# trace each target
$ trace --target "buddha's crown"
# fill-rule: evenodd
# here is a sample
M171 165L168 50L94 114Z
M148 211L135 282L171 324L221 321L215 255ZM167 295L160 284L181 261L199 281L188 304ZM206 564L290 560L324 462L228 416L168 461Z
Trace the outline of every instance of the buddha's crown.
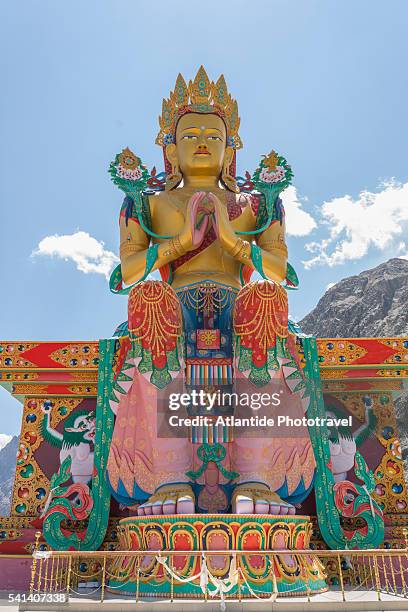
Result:
M178 118L189 112L202 113L214 113L218 115L224 120L227 130L228 146L239 150L243 145L238 133L240 122L237 101L233 100L228 92L224 76L220 76L216 83L210 81L204 68L201 65L193 81L190 80L188 87L181 73L177 76L174 92L170 92L169 99L163 99L162 114L159 118L160 130L155 142L163 147L175 142L175 135Z

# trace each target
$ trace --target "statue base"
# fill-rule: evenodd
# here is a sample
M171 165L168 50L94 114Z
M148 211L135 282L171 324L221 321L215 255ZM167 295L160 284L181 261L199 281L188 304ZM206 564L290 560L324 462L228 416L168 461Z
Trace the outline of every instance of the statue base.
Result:
M140 596L186 598L205 597L199 583L203 573L203 555L177 554L177 551L248 551L248 554L205 555L205 562L210 576L207 586L207 596L213 597L220 579L227 590L224 597L237 598L267 598L277 592L279 596L297 596L320 593L327 590L323 566L316 555L295 555L293 551L309 549L312 527L309 516L246 515L222 514L197 514L193 515L172 515L125 518L119 522L119 543L124 550L163 550L175 552L164 554L161 559L152 554L137 558L124 555L117 559L109 570L116 578L110 581L108 589L113 592L135 596L137 589ZM281 550L286 548L289 554L255 554L259 551ZM236 557L236 571L233 563ZM169 569L174 573L172 578Z

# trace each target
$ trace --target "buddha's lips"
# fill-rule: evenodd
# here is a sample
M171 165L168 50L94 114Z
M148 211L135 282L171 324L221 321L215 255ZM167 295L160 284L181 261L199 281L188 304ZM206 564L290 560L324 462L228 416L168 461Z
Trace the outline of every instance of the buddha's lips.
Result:
M193 154L196 155L210 155L212 154L208 151L197 151Z

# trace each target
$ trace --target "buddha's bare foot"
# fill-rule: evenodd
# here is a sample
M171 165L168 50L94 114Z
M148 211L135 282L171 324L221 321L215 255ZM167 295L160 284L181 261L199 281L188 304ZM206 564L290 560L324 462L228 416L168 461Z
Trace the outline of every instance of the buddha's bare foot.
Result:
M150 497L148 501L138 507L137 511L139 516L178 514L195 514L195 499L194 494L190 485L186 484L179 485L175 484L170 484L161 487Z
M270 491L267 485L259 483L246 483L236 487L233 495L232 508L233 513L240 514L260 514L283 515L294 515L296 511L295 507L284 501L274 492Z

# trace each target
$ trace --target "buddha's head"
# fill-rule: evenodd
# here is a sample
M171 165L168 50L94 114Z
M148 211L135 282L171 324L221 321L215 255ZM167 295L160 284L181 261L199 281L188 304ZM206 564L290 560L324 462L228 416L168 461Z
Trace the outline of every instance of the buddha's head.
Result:
M218 79L217 83L210 82L202 66L194 79L187 86L182 76L178 76L174 92L170 92L170 98L163 101L163 112L159 120L161 129L156 141L163 149L167 177L166 189L174 189L185 177L214 177L221 181L225 187L233 191L238 191L235 179L235 151L243 146L238 134L239 121L237 104L228 93L223 75Z
M223 171L227 171L233 159L234 151L231 147L227 146L227 131L224 121L216 114L189 113L182 116L177 123L175 138L175 142L166 146L166 156L173 168L178 168L183 177L202 176L217 177L221 179Z

